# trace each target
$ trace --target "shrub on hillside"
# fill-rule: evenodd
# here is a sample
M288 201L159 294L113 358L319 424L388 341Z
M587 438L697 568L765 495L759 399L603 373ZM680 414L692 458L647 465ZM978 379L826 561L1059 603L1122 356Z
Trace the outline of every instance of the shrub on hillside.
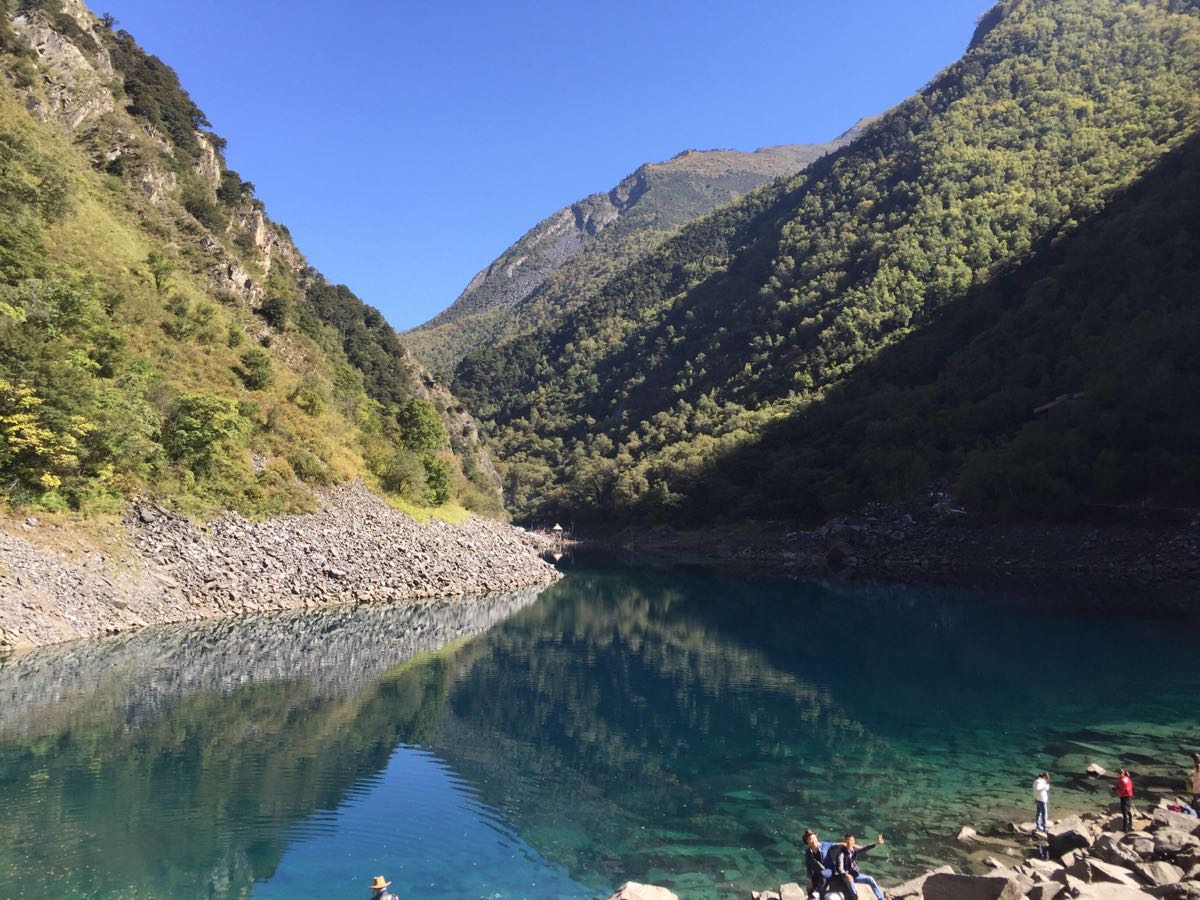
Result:
M250 390L262 390L270 386L274 380L271 360L268 354L259 348L251 348L243 353L240 358L240 364L233 369L246 388Z
M447 437L441 418L433 404L423 398L412 398L403 405L397 415L397 421L400 431L400 436L406 448L417 453L433 452L445 446Z
M437 506L445 503L450 499L451 489L450 467L447 461L432 454L426 454L422 459L425 476L425 489L423 498L428 505Z
M202 473L210 469L219 455L233 453L240 445L245 433L245 421L239 416L237 404L231 400L207 394L182 395L175 403L163 426L162 443L171 459L180 462L196 473Z

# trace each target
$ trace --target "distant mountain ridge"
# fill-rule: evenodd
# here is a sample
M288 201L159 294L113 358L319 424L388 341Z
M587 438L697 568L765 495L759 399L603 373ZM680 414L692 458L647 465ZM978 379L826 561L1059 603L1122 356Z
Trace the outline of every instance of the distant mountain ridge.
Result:
M864 118L843 134L826 143L771 146L748 152L729 149L703 150L687 149L665 161L644 164L606 193L595 193L563 208L539 222L485 269L476 274L452 305L425 324L405 334L405 344L426 366L449 373L467 351L540 323L542 316L563 302L559 285L573 285L578 279L565 272L556 282L555 276L568 265L580 274L608 270L612 265L653 248L677 228L777 178L792 175L819 158L854 140L871 120ZM539 310L520 308L537 294L544 294Z

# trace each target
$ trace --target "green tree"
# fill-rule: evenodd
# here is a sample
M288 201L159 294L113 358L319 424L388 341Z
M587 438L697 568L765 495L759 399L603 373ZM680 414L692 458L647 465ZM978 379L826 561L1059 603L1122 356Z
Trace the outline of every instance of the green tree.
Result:
M240 358L240 364L235 368L235 372L246 388L250 390L262 390L273 384L274 378L270 356L264 350L257 348L252 348L245 351Z
M176 265L159 250L150 250L146 261L149 268L156 292L161 296L169 287L176 270Z
M395 448L377 469L377 474L384 489L390 492L417 502L422 502L424 496L426 471L419 457L401 448Z
M397 415L397 421L404 446L415 453L426 453L436 451L444 447L447 440L446 430L437 409L427 400L414 397L403 405Z
M174 404L163 426L162 439L163 445L170 457L197 472L206 472L221 453L230 452L238 446L244 434L244 420L239 416L237 404L231 400L207 394L183 395Z
M277 332L283 332L286 328L293 315L293 304L290 298L282 293L266 297L256 312Z
M289 400L308 415L315 418L323 414L326 408L326 399L318 384L312 379L306 378L290 393Z
M449 499L451 494L451 473L449 463L445 460L432 454L425 454L421 460L425 476L425 485L424 498L427 505L436 506L446 503Z

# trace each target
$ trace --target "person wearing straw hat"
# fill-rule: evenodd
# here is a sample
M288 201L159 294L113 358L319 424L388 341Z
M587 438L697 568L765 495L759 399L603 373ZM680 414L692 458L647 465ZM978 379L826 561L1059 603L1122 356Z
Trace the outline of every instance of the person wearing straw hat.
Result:
M374 892L369 900L400 900L397 896L387 890L391 883L385 880L382 875L376 875L370 889Z

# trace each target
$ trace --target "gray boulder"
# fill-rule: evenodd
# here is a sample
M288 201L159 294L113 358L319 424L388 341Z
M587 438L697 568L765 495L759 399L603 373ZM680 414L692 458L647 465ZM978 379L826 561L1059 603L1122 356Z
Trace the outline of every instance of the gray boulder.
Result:
M1051 834L1048 838L1048 844L1050 855L1060 858L1072 851L1086 849L1092 845L1092 838L1085 832L1072 829L1059 834Z
M1109 863L1132 868L1142 862L1143 854L1138 852L1132 842L1128 843L1107 832L1099 837L1091 849L1092 854ZM1153 842L1150 838L1141 843L1145 856L1149 856L1153 851Z
M1154 853L1161 855L1175 856L1185 853L1200 850L1200 838L1186 831L1171 827L1161 827L1154 832Z
M1079 857L1065 870L1068 874L1087 884L1098 883L1116 883L1137 888L1138 884L1129 870L1092 857Z
M1172 828L1192 834L1200 834L1200 819L1159 807L1153 811L1152 816L1151 830L1156 832L1163 828Z
M931 872L927 872L889 891L893 900L917 900L922 897L924 884L933 874L954 874L952 867L945 865Z
M1027 896L1028 900L1054 900L1057 898L1066 896L1066 887L1055 882L1047 882L1037 884L1027 892Z
M1162 886L1174 884L1183 880L1184 870L1168 862L1162 861L1153 861L1139 864L1134 870L1148 883L1154 886Z
M1063 869L1061 863L1049 860L1042 860L1035 857L1024 861L1021 865L1017 867L1016 871L1031 878L1036 883L1048 882L1055 873Z
M1079 900L1147 900L1155 895L1136 887L1109 883L1086 885L1074 896Z
M1023 900L1027 889L1032 886L1027 880L1017 877L997 875L983 876L973 876L953 874L933 874L924 882L922 900Z
M1098 859L1089 859L1085 862L1090 871L1091 878L1087 879L1091 883L1102 882L1108 882L1136 887L1140 885L1127 868L1102 861Z
M1154 849L1154 841L1151 835L1139 832L1132 832L1123 836L1120 840L1121 844L1127 846L1144 859L1152 856Z
M1087 882L1082 880L1074 875L1067 869L1062 869L1052 874L1050 879L1054 882L1062 885L1067 889L1067 893L1073 896L1087 886Z
M1191 880L1169 885L1151 888L1149 892L1163 900L1200 900L1200 881Z
M1094 840L1093 827L1082 821L1080 817L1076 816L1061 821L1050 828L1048 832L1048 844L1051 855L1061 857L1072 850L1085 849L1091 846Z

